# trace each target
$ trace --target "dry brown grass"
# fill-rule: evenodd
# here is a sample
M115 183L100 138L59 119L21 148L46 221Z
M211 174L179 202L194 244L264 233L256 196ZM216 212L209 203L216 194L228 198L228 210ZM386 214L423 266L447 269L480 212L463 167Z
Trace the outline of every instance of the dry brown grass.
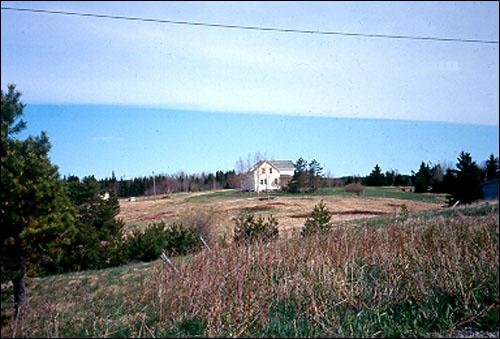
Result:
M37 280L36 294L31 299L32 311L16 328L13 323L2 329L2 335L39 336L125 336L129 337L190 335L175 329L186 320L199 319L205 336L264 336L285 334L299 336L422 336L424 330L448 331L474 322L498 308L499 246L498 203L495 212L480 216L456 212L451 216L417 216L393 220L379 227L365 225L339 224L330 233L304 238L294 238L249 246L216 247L175 262L180 273L176 274L160 263L137 269L131 268L118 274L108 269L99 275L58 276ZM284 314L276 323L290 332L280 332L269 325L277 315ZM292 305L288 311L279 311L279 305ZM81 283L66 283L80 278Z
M154 221L171 221L179 219L189 211L208 209L219 215L218 226L215 232L220 235L232 229L234 224L232 219L242 212L251 212L271 214L277 219L280 231L286 231L301 228L310 212L319 201L323 200L332 214L332 222L336 222L361 218L371 217L384 214L395 215L400 213L400 206L406 205L410 213L441 208L440 204L434 203L384 198L368 198L329 196L306 196L292 197L286 196L276 197L272 200L261 201L256 198L215 199L205 202L190 202L186 200L193 196L199 196L203 193L183 193L178 196L174 193L170 199L148 200L141 200L134 202L120 200L120 213L117 217L123 219L126 224L134 224L142 226Z
M399 304L411 299L418 303L430 298L438 290L458 297L464 305L474 305L474 294L470 287L491 277L492 272L498 274L498 238L492 238L492 234L498 234L498 220L492 215L478 222L476 218L451 219L443 218L424 223L420 220L410 220L401 224L393 224L385 228L366 228L355 231L349 227L338 227L328 235L280 242L243 248L234 247L200 255L180 267L182 274L178 277L160 268L155 275L158 292L158 311L164 319L182 319L187 314L206 320L206 335L215 336L225 333L240 335L253 326L265 323L274 302L278 300L296 300L300 309L299 314L306 314L320 325L339 323L328 311L333 304L357 311Z

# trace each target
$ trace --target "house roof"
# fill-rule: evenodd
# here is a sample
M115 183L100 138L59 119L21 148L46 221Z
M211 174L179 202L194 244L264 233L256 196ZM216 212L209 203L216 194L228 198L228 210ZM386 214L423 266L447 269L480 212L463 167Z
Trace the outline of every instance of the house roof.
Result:
M266 162L270 164L270 165L276 169L279 169L273 165L270 161L265 160L261 160L256 163L250 168L249 172L253 172L254 171L262 164Z
M294 170L294 166L292 161L288 160L272 160L274 161L269 161L272 165L280 170Z
M274 161L262 160L256 163L248 172L252 172L262 164L262 163L266 162L270 164L271 166L280 171L285 170L294 170L294 167L292 161L288 160L278 160Z

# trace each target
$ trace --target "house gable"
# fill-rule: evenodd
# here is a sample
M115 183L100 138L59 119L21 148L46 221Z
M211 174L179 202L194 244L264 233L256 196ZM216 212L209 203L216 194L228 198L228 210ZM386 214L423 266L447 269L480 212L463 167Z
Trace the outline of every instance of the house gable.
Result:
M249 172L253 172L258 169L264 164L267 164L272 167L279 173L279 168L274 165L273 165L271 161L263 160L259 161L249 170Z

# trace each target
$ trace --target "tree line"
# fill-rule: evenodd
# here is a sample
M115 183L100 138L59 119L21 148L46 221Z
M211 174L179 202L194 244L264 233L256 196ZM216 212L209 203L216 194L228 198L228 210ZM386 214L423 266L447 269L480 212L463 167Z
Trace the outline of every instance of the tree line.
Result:
M362 184L369 186L413 186L416 193L424 193L428 192L437 193L444 193L448 194L448 200L451 205L458 201L462 203L469 203L482 198L482 192L481 183L499 178L499 158L492 154L482 165L478 165L472 158L470 153L462 151L457 158L455 166L428 163L422 162L417 172L412 171L412 176L395 174L395 171L388 172L384 175L378 163L369 175L361 179Z
M99 180L100 185L109 192L112 192L119 197L143 196L144 195L149 196L155 193L159 195L182 192L195 192L222 189L226 189L239 188L241 180L242 174L238 174L233 170L223 171L219 170L214 173L209 173L189 174L182 172L170 175L164 174L146 177L138 177L131 179L116 178L113 172L110 178L106 178Z
M327 177L322 174L323 168L317 160L307 161L301 157L294 163L294 173L285 190L290 193L312 193L323 187L343 186L353 183L360 183L366 186L411 186L415 193L446 193L450 205L458 201L462 203L469 203L483 198L481 183L499 178L499 158L492 155L479 166L472 158L470 153L463 151L459 154L455 166L447 164L435 164L422 162L417 172L412 171L411 175L401 174L394 170L384 172L377 163L370 174L364 177L356 176L350 176L337 179Z

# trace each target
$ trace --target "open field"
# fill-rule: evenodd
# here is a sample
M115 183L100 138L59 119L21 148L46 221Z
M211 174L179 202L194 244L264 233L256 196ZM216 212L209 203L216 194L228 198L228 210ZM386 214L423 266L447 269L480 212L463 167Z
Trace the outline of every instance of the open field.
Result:
M296 230L302 227L307 217L322 198L329 209L333 213L332 222L336 222L385 215L395 215L400 214L402 206L406 206L409 212L415 212L441 208L444 202L444 196L432 194L417 194L392 188L380 188L368 187L364 195L358 196L354 193L345 193L341 188L327 188L318 193L297 195L282 193L270 193L270 200L258 200L266 197L266 194L242 193L236 190L224 190L194 193L182 193L172 194L169 198L159 197L156 201L151 198L139 198L134 202L130 202L125 199L120 200L120 213L117 217L123 219L130 229L143 226L153 221L165 220L172 221L191 211L202 209L210 209L218 218L217 234L231 233L233 223L231 219L242 212L252 212L258 215L266 216L271 214L278 219L280 231Z
M180 273L176 275L159 261L131 265L102 270L80 272L27 280L31 310L18 325L12 320L2 327L2 336L45 337L198 337L202 336L245 337L430 337L453 335L462 328L472 328L498 334L499 278L499 206L495 203L412 213L406 216L385 215L339 224L327 234L305 238L295 237L249 246L227 246L172 259Z

